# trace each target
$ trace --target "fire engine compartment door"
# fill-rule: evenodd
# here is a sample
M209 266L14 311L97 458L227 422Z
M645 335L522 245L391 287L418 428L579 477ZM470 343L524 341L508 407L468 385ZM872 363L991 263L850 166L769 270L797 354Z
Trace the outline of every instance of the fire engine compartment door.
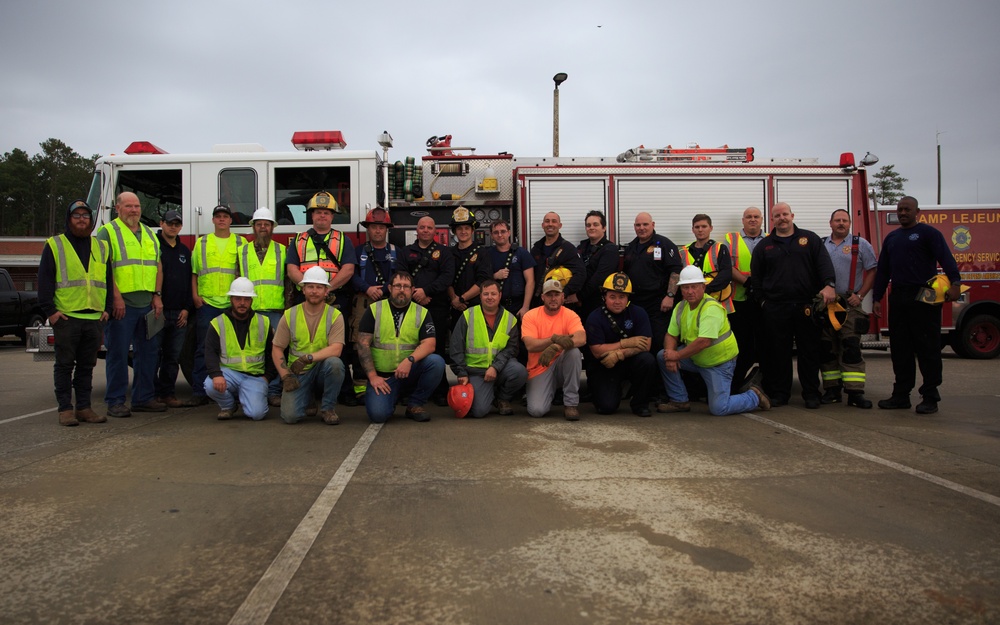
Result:
M763 209L766 205L766 177L748 177L720 179L707 178L620 177L616 181L616 211L621 239L619 243L625 246L634 236L634 219L639 212L648 212L653 217L656 232L666 236L680 247L693 241L691 218L700 213L710 215L713 225L713 239L721 240L727 232L736 231L742 228L742 214L747 207L755 206Z
M528 240L519 242L522 246L530 248L533 243L544 236L541 226L545 213L554 212L559 214L562 225L561 234L564 239L576 245L580 241L587 238L585 227L585 215L593 210L602 212L608 222L608 177L563 177L547 176L543 178L526 178L527 209L526 213Z
M126 164L118 165L113 169L114 181L112 197L102 199L101 206L112 206L106 221L111 221L119 216L114 209L115 199L121 192L133 192L138 196L142 207L141 223L155 229L159 227L162 216L169 210L181 211L185 225L197 223L191 205L191 183L190 164ZM190 234L190 226L185 229L184 234Z
M795 225L802 229L811 230L821 237L830 235L830 216L834 210L843 209L853 215L851 196L851 181L848 177L838 178L775 178L775 202L786 202L791 208ZM768 211L766 221L770 220Z

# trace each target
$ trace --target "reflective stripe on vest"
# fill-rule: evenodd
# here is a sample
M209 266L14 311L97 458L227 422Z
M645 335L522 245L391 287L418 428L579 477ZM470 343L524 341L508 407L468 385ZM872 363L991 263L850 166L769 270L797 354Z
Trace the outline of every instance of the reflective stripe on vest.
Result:
M507 345L511 331L517 323L516 317L512 315L504 308L500 308L500 317L494 337L490 340L485 316L482 311L480 306L475 306L462 312L467 325L465 349L466 363L468 367L485 369L491 366L496 353L501 350Z
M733 270L738 271L749 278L750 270L751 252L740 232L731 232L726 235L725 239L729 248L732 259ZM746 301L747 297L747 290L745 285L737 283L733 285L734 289L733 299L736 301Z
M220 364L225 367L251 375L259 376L264 374L266 341L269 328L269 320L265 315L253 314L256 321L256 329L252 325L247 335L246 346L241 348L232 322L227 315L223 314L216 317L212 322L220 336Z
M217 241L218 237L213 234L208 234L196 240L194 256L201 261L196 271L199 297L225 297L233 280L237 277L237 266L240 247L246 243L242 236L235 234L230 235L223 257L219 256Z
M299 269L303 272L315 266L320 266L329 273L332 281L339 271L340 266L332 261L324 254L322 260L314 244L313 246L308 231L300 233L297 237L295 244L299 259ZM339 231L334 229L323 237L330 250L335 254L338 264L342 259L344 244L344 238Z
M683 312L692 310L686 301L682 301L674 310L675 322L678 328L681 343L689 344L698 338L702 315L708 307L717 306L723 309L723 331L718 338L712 339L708 347L691 357L692 361L697 365L703 367L713 367L728 361L738 354L738 347L725 313L725 309L718 301L706 296L699 305L693 319L689 315L687 321L683 317Z
M423 307L411 302L404 315L398 331L397 332L389 301L384 299L372 304L370 308L375 316L375 329L371 351L376 371L385 372L394 371L399 364L419 346L419 331L426 311Z
M249 243L242 245L239 253L241 275L253 281L257 297L253 299L253 310L284 310L284 279L285 259L284 246L272 240L264 256L264 262L259 261L255 246Z
M110 249L107 244L92 236L90 240L90 258L87 270L84 270L82 262L66 236L63 234L49 239L47 243L53 254L56 266L54 302L56 309L66 314L76 313L70 316L88 319L99 319L105 308L107 293L106 275ZM67 248L71 250L73 254L67 254ZM84 313L79 311L93 311Z
M139 223L144 239L140 242L119 217L103 227L108 230L111 250L111 259L115 283L121 293L144 291L152 292L156 290L156 277L159 258L159 243L152 231L143 224ZM131 235L125 238L123 230Z
M327 338L336 320L341 314L338 310L327 305L323 304L323 312L318 322L315 335L310 337L308 325L304 311L303 304L299 304L286 311L284 317L290 333L288 364L290 366L298 359L329 346ZM305 366L304 371L310 370L315 363L311 363Z
M707 276L715 276L718 270L718 260L721 244L717 242L713 242L707 253L703 256L702 267L703 274ZM722 291L706 294L721 303L728 313L734 312L735 308L732 302L732 282L729 286L730 292L728 297L722 298L722 294L726 292L724 288ZM688 250L687 245L679 248L682 260L685 266L690 265L693 257Z

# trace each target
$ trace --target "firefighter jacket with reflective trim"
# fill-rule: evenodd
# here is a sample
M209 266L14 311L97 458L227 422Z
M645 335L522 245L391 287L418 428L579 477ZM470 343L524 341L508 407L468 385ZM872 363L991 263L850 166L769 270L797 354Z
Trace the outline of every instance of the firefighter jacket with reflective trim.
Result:
M724 256L721 262L725 262L724 255L721 254L723 248L722 244L710 240L708 249L703 252L701 268L708 281L715 285L716 280L711 278L724 278L724 265L720 270L720 256ZM735 311L732 294L731 279L721 289L716 286L710 291L706 290L706 294L720 302L726 309L728 314ZM681 259L685 267L691 265L695 259L688 246L679 247ZM725 254L728 255L728 248ZM731 269L729 275L731 276Z
M286 251L282 244L272 241L265 253L264 260L260 261L254 244L248 243L240 246L239 257L240 275L249 279L253 282L256 296L253 300L253 310L266 311L281 310L285 308L284 288Z
M65 234L49 238L47 242L55 261L55 282L54 303L57 310L69 316L82 319L99 319L106 306L108 285L106 284L107 268L110 250L106 243L94 237L90 237L90 258L86 271L77 253Z
M206 300L211 305L217 308L226 308L229 304L227 293L233 280L238 276L238 259L241 248L247 244L243 236L233 233L227 238L224 249L220 252L218 243L219 239L213 232L201 237L196 241L192 255L194 273L197 277L198 295Z
M314 337L310 335L302 303L285 311L284 318L289 330L290 339L288 348L289 352L287 363L289 367L299 359L329 346L328 339L329 333L341 313L337 309L327 305L323 304L323 312L317 325ZM303 371L308 371L317 363L309 363Z
M706 295L695 308L691 309L687 301L682 300L674 309L668 333L679 338L680 344L689 345L699 338L711 338L711 344L690 358L697 367L710 368L724 363L736 357L738 353L737 341L731 330L725 308L717 301ZM716 336L700 337L701 329L706 320L718 325Z
M486 369L492 365L496 353L504 349L508 342L511 331L517 322L516 317L501 307L498 313L500 316L494 336L490 339L485 317L479 305L463 311L467 327L465 342L465 365L471 368Z
M331 280L336 276L341 267L345 242L345 238L340 231L334 229L322 237L330 251L336 257L336 262L330 259L324 250L321 254L311 240L310 231L306 231L298 234L295 241L296 250L299 260L299 269L303 272L315 266L319 266L326 270L330 275Z
M391 308L391 303L384 299L372 304L370 308L374 314L375 326L371 350L374 365L377 372L391 372L419 346L419 331L427 310L411 301L397 331Z
M220 366L250 375L263 376L265 372L265 362L267 342L270 325L269 320L265 315L252 313L245 346L241 347L234 326L228 315L224 314L218 316L211 321L219 335L220 343Z
M141 291L152 292L156 291L156 278L160 252L158 240L152 230L143 224L140 224L142 235L141 243L121 218L117 218L102 228L107 231L111 251L110 256L114 280L119 292L128 293Z

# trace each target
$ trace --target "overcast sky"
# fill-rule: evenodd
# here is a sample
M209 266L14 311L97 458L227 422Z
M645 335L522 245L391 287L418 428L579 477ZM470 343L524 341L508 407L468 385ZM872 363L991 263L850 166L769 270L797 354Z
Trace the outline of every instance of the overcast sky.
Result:
M0 153L17 147L35 155L45 138L59 138L83 155L119 153L133 140L148 140L170 152L207 152L217 143L260 143L270 151L287 151L293 131L342 129L350 149L377 149L376 135L387 129L396 141L390 159L426 155L424 141L432 135L453 134L455 145L474 146L481 155L505 151L524 157L552 155L552 75L566 71L570 77L560 88L561 156L612 156L637 145L753 146L758 157L818 157L822 163L837 163L841 152L873 153L909 179L905 190L927 205L936 202L936 139L942 146L943 203L1000 202L1000 2L905 0L857 2L546 1L490 3L449 1L403 2L117 1L5 1L0 6Z

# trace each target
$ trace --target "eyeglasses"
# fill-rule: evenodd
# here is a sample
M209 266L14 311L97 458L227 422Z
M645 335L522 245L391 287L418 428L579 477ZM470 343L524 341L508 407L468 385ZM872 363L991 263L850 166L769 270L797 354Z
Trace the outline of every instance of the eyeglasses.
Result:
M412 289L412 285L408 284L393 284L388 287L391 289L397 290L401 290Z
M70 218L81 220L90 220L92 216L88 213L72 213Z

